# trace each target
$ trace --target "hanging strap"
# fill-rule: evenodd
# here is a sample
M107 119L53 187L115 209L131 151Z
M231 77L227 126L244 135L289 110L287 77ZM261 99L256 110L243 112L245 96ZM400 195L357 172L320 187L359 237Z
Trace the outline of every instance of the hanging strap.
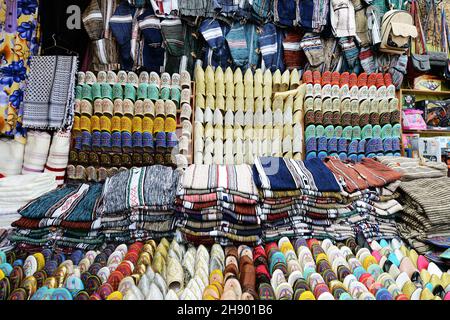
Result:
M416 0L412 0L410 8L410 12L414 19L414 23L418 31L419 36L414 40L414 49L413 51L418 54L425 54L427 53L426 46L426 42L424 32L421 21L419 7Z

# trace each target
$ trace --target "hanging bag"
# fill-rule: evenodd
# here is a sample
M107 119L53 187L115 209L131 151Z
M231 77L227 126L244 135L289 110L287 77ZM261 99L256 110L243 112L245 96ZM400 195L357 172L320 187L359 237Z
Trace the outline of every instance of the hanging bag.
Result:
M442 46L442 42L438 38L442 39L443 35L442 24L440 26L438 20L439 18L436 7L435 0L430 0L431 4L431 13L427 15L427 20L426 25L427 35L429 35L428 26L430 22L430 18L434 17L432 35L432 39L427 39L427 46L430 63L431 68L437 68L442 69L446 67L448 62L448 55L446 51Z
M420 17L419 8L417 4L416 0L413 0L411 4L411 15L413 16L418 33L418 37L415 40L412 46L410 58L411 58L411 63L415 71L420 73L429 71L431 69L429 57L426 51L425 43L425 39L421 22ZM421 51L423 53L418 53Z
M380 51L393 54L404 54L409 47L410 39L417 37L417 30L414 24L413 18L409 12L402 10L390 10L383 16L381 30L381 38Z

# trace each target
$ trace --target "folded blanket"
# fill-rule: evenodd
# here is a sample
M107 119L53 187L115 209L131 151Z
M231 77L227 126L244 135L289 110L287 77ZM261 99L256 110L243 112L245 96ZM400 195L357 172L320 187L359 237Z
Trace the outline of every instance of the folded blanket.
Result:
M33 219L41 219L40 226L56 226L60 225L62 221L81 222L96 221L96 210L102 189L102 184L81 184L73 186L66 186L48 193L24 206L19 212L22 217Z
M5 213L17 212L20 208L29 202L57 188L57 184L53 175L45 173L37 173L35 174L23 175L0 178L0 214Z
M258 191L253 180L251 166L243 164L241 165L192 165L188 167L183 176L181 185L181 189L206 190L228 190L237 192L240 194L246 194L255 197L258 195ZM185 193L181 192L176 194L182 195Z
M316 158L304 161L298 161L291 159L268 157L261 157L256 159L253 168L253 175L256 185L261 189L277 191L299 190L307 190L319 192L340 192L341 188L330 170L323 164L321 160Z
M428 161L415 158L397 157L384 156L382 157L376 157L376 160L386 165L396 171L402 173L402 180L407 181L424 178L433 178L446 177L448 172L448 168L445 163Z
M168 167L156 165L150 167L134 168L119 173L114 176L107 179L104 186L102 198L102 204L99 210L102 215L106 215L118 212L124 212L131 209L143 209L150 208L154 206L172 206L175 200L175 195L179 177L179 172Z

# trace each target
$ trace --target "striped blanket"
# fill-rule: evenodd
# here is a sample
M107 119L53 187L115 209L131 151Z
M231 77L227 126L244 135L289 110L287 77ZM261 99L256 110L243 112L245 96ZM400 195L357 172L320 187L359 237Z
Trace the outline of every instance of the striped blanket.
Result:
M214 192L228 191L230 193L240 195L246 195L257 199L258 195L258 190L253 180L251 166L244 164L240 165L192 165L188 167L183 176L178 193L176 194L181 196L185 194L183 189L206 190L214 190Z
M396 157L384 156L382 157L377 157L376 160L386 165L394 170L403 173L402 181L408 181L417 179L428 178L433 178L446 177L447 175L448 169L446 164L439 162L426 161L422 161L421 159L416 158Z
M402 218L403 222L417 230L425 231L429 237L434 233L441 233L446 230L449 231L450 227L447 222L450 220L450 178L444 177L443 178L421 179L407 182L403 182L400 186L401 196L398 200L403 204L404 212Z
M268 157L261 157L256 159L253 168L253 175L256 185L261 189L278 191L289 190L307 190L319 192L340 192L341 188L333 174L323 163L322 161L316 158L304 161L298 161L291 159Z
M23 217L33 219L41 219L40 226L56 226L60 225L62 221L79 222L87 222L96 220L96 209L101 194L102 188L101 184L82 184L78 185L66 186L48 193L37 199L32 201L21 209L18 213Z
M99 210L102 215L114 214L118 212L123 213L135 209L154 209L169 208L174 205L176 189L179 179L179 172L164 166L156 165L150 167L134 168L120 173L106 180L102 196L102 204Z

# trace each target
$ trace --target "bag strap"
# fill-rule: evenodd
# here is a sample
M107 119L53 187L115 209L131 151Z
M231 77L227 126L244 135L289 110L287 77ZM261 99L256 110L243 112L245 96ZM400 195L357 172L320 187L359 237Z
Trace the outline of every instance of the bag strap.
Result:
M447 55L450 59L450 37L446 14L445 11L445 7L442 7L441 12L441 27L442 31L441 44L442 47L447 54Z
M411 14L413 16L415 25L418 30L419 36L414 41L414 49L413 51L418 54L427 54L426 46L426 42L424 32L421 21L420 16L419 7L416 0L412 0L410 8ZM422 53L419 52L421 51L417 48L420 47Z

